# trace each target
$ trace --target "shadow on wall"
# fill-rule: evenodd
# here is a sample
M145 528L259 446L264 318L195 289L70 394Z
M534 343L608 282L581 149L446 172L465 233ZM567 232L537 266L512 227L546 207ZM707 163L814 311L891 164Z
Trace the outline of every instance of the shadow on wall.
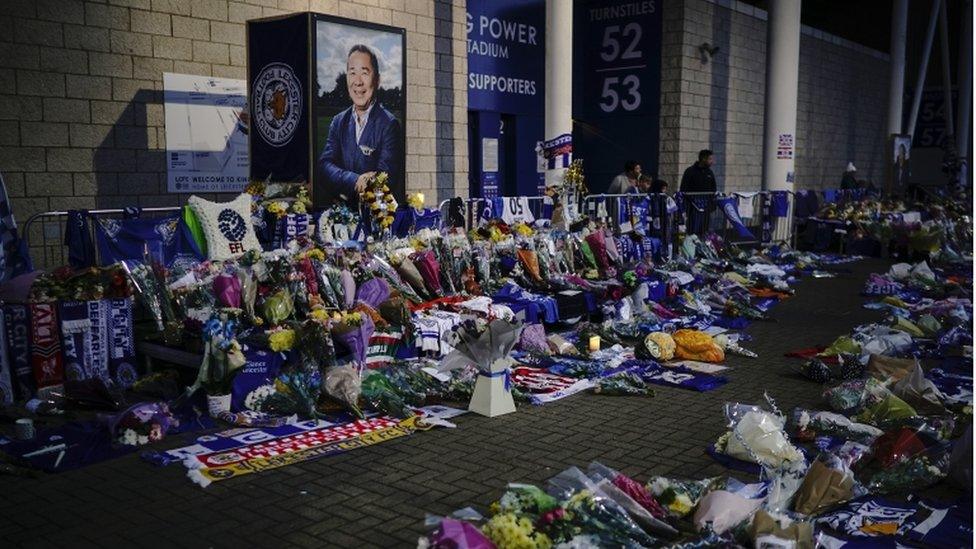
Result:
M160 180L165 174L165 150L150 149L148 114L149 105L162 104L162 91L139 89L130 100L113 125L112 130L94 151L93 166L95 181L95 205L98 209L143 206L142 200L160 194ZM170 205L177 205L175 200Z

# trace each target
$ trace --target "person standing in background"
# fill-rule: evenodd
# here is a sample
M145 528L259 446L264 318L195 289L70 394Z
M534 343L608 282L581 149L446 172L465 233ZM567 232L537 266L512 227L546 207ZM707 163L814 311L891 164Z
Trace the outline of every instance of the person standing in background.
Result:
M632 160L628 160L624 166L624 172L616 176L611 183L606 194L626 194L631 187L636 187L641 174L641 166L639 162Z
M852 162L849 162L843 175L840 188L846 190L851 190L859 188L856 178L856 168Z
M699 152L697 162L685 170L682 179L679 190L684 193L694 192L695 193L705 192L712 193L716 192L716 180L711 168L714 164L714 153L710 150L704 149Z
M698 161L684 171L679 189L681 193L694 193L685 197L684 202L687 228L688 232L701 235L707 233L709 229L711 216L714 209L715 199L714 193L717 189L716 180L711 168L714 164L714 153L708 149L702 149L698 155Z

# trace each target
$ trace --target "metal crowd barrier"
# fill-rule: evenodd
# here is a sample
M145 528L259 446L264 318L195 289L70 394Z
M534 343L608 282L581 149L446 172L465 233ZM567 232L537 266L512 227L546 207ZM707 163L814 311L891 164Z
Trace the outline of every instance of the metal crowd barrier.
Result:
M681 232L703 236L711 232L718 233L729 242L745 245L755 245L765 242L786 242L795 247L797 243L797 221L804 222L807 216L797 214L797 195L815 192L819 206L832 199L840 204L870 196L871 192L863 189L853 190L829 190L788 191L788 210L785 216L773 218L769 209L772 195L771 191L716 193L676 193L671 199L680 198L681 207L675 212L668 212L668 196L663 194L606 194L588 195L579 206L583 215L605 223L616 231L629 228L621 223L641 223L652 237L661 239L665 249L673 249ZM23 234L35 262L39 251L43 260L38 267L53 267L65 264L67 258L63 239L68 211L50 211L32 215L25 221ZM499 212L485 213L491 199L471 198L464 200L466 231L478 227L490 217L501 217ZM744 224L752 234L753 238L742 238L716 203L720 198L738 196L738 210ZM535 218L545 218L552 214L546 207L551 199L547 196L503 197L503 204L512 204L506 198L522 198L527 199L529 210ZM117 216L127 213L125 209L98 209L87 211L90 217ZM178 212L180 207L141 208L141 215L160 215ZM649 200L645 221L633 216L635 201ZM439 202L442 228L449 223L448 209L451 199ZM88 229L95 230L93 222Z
M68 211L49 211L35 214L29 217L24 224L23 237L26 243L32 259L35 263L35 267L46 268L58 267L67 263L66 248L64 241ZM127 209L95 209L87 212L92 222L87 225L93 242L97 242L94 232L94 225L98 217L125 215ZM182 207L148 207L139 209L140 215L150 217L179 212ZM96 244L95 249L96 262L100 264L99 250ZM36 263L38 248L41 253L42 263Z

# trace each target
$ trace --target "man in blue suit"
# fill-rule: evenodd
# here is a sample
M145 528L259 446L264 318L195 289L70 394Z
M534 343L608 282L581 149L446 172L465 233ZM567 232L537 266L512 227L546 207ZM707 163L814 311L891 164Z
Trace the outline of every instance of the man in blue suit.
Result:
M325 184L317 184L314 192L316 205L330 205L336 202L344 202L354 209L358 206L359 195L364 191L370 178L380 172L387 172L391 182L397 182L402 173L400 169L401 143L400 122L374 98L380 83L380 77L377 56L364 44L351 47L347 60L346 83L352 106L341 112L332 119L326 143L318 161L319 168L324 176L317 179Z

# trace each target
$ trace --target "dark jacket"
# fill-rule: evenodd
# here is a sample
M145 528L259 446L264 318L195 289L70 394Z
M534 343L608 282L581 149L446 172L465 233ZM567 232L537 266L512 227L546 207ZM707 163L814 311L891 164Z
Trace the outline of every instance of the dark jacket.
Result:
M714 174L710 168L702 166L697 162L686 169L681 180L680 189L681 192L715 192L717 187Z
M854 189L858 188L858 184L853 172L845 172L842 178L841 185L841 189Z
M319 168L324 177L317 179L314 191L316 205L327 205L336 200L345 201L353 206L359 201L354 187L360 174L370 171L388 172L391 188L404 188L401 181L402 171L399 165L401 157L401 148L400 122L378 102L371 112L358 144L355 135L355 120L352 106L332 118L327 139L318 161Z

